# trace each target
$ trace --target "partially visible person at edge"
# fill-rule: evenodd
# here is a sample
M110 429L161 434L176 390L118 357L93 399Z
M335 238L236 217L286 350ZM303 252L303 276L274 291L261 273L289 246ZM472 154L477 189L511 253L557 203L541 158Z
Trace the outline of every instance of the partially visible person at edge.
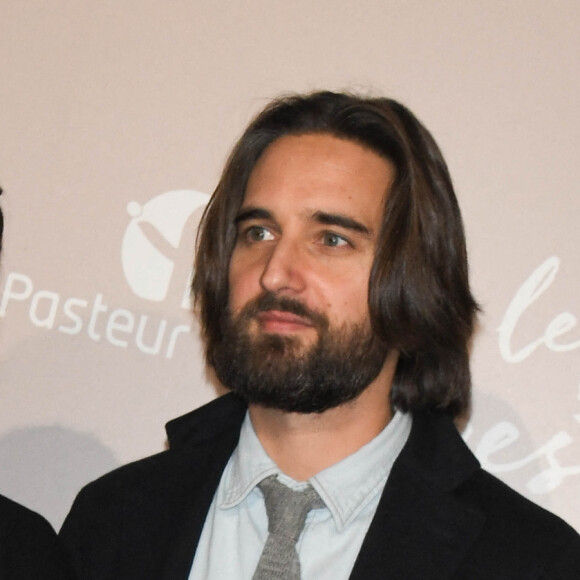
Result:
M1 495L0 496L0 580L63 580L71 578L67 570L63 556L56 533L45 519L38 514ZM0 252L1 254L4 223L2 210L0 206Z
M563 521L529 501L483 470L463 441L455 424L468 413L471 389L468 348L478 308L471 293L462 220L446 164L432 136L406 107L390 99L323 92L285 97L271 103L251 123L234 148L202 220L192 285L205 336L207 361L230 393L166 425L171 449L119 469L86 486L78 496L60 534L80 579L230 580L276 578L394 580L580 579L580 536ZM294 505L308 498L301 523L292 508L278 522L279 500Z

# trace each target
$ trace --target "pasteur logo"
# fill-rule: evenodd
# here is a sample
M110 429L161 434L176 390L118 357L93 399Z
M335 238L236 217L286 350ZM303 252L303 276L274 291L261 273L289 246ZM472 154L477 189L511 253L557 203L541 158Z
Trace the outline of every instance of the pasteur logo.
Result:
M144 205L134 201L128 203L127 210L132 219L127 227L122 243L121 258L124 275L131 289L138 297L152 301L163 301L167 296L175 266L175 252L179 247L186 224L193 213L206 205L209 199L207 194L192 190L175 190L156 196Z
M153 315L111 305L104 293L97 291L93 297L65 295L53 289L37 288L31 277L23 273L11 272L6 277L5 286L0 298L0 318L13 308L28 310L28 319L36 327L71 335L83 334L95 342L105 342L120 349L134 347L144 353L172 358L179 340L191 331L190 324L177 323L175 318L158 318ZM204 207L210 197L205 194L189 190L178 190L159 195L143 205L131 201L126 208L131 218L122 240L121 259L124 276L135 295L146 300L160 302L165 300L175 288L183 287L182 307L188 308L193 246L188 256L179 247L195 233L188 225L195 211Z

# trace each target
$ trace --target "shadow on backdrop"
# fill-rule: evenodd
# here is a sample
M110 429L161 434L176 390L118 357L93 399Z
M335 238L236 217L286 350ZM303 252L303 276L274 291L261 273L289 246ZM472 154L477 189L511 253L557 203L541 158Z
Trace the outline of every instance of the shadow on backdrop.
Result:
M88 482L117 467L118 463L112 451L104 445L94 436L57 426L22 428L5 433L0 439L0 493L42 514L58 530L79 490Z

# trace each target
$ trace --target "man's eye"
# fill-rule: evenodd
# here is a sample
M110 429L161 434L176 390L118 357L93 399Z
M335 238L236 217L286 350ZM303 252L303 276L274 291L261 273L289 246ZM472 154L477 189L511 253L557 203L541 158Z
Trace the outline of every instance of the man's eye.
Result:
M343 237L337 234L333 233L327 233L323 235L322 241L324 245L330 247L339 247L349 245L349 242Z
M248 242L257 242L270 240L274 239L272 233L266 228L262 226L250 226L245 232L245 237Z

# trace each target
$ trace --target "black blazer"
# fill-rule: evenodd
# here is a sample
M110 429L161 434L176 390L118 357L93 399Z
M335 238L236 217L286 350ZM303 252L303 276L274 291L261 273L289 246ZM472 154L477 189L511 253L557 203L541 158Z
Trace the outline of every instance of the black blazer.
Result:
M38 514L0 495L0 580L64 580L70 577L65 567L65 563L56 534L48 522Z
M476 459L465 445L449 417L435 413L415 413L410 438L395 463L350 578L354 580L409 580L580 579L580 536L561 520L530 502L481 469ZM187 580L204 522L224 467L237 443L246 405L233 395L227 395L167 425L170 450L120 468L85 487L78 496L62 528L61 537L80 580Z

